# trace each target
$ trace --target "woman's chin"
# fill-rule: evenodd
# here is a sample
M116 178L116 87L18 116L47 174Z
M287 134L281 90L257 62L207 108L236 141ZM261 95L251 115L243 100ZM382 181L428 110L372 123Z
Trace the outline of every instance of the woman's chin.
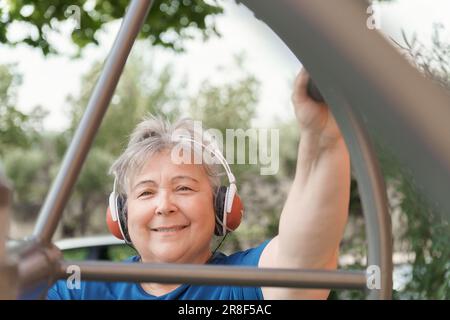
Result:
M183 254L187 251L184 249L179 248L179 243L177 248L174 246L170 246L166 245L162 246L155 250L150 250L152 251L152 255L154 258L153 260L157 263L183 263Z

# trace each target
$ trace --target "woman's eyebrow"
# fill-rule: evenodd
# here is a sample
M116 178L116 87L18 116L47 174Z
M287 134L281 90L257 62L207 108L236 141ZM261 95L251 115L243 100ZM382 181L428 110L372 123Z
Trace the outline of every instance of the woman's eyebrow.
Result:
M186 179L193 180L193 181L198 183L200 182L196 179L192 177L184 175L181 175L174 177L171 179L172 181L173 182L177 180Z
M149 184L156 184L156 182L152 180L143 180L139 182L131 189L134 190L140 186L142 185Z
M138 182L132 189L133 191L137 188L143 185L148 184L152 184L156 185L157 183L153 180L148 179ZM180 175L175 177L174 177L170 180L173 182L175 182L177 180L188 179L198 183L200 182L196 179L192 177L184 175Z

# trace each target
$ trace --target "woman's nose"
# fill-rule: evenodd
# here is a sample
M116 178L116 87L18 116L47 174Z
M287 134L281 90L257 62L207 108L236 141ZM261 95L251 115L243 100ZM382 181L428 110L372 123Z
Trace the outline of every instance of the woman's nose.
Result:
M155 212L158 215L166 215L172 213L176 211L176 207L172 201L170 192L164 190L158 193L158 201L157 206Z

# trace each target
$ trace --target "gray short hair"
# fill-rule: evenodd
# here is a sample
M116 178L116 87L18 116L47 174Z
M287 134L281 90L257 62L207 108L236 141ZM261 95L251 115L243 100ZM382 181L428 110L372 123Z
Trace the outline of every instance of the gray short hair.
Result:
M172 150L179 142L173 139L174 133L181 131L184 133L188 133L190 137L208 146L209 142L204 140L203 129L201 133L194 130L194 120L190 118L183 118L178 120L173 123L158 116L150 115L142 120L136 127L131 135L126 149L113 164L110 169L110 173L115 175L117 185L116 185L118 193L127 194L130 190L132 180L142 169L149 158L154 155L165 150ZM203 151L202 153L202 163L208 176L214 195L216 190L220 185L220 178L223 174L222 166L215 163L208 163L208 161L203 161ZM198 149L193 147L193 151L198 153Z

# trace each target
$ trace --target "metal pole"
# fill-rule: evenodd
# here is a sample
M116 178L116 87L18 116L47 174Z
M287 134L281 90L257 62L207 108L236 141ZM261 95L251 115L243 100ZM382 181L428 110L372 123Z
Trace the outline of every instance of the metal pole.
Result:
M7 256L6 243L9 232L9 212L12 196L12 188L10 183L4 174L0 165L0 300L7 299L14 299L17 295L18 287L16 281L18 272L17 269L17 264L8 254Z
M367 132L362 125L362 121L352 111L352 109L342 96L335 92L332 100L338 102L340 107L337 113L342 120L341 124L345 126L349 132L345 135L350 143L347 143L349 150L352 155L352 163L358 183L358 187L363 207L363 212L365 220L366 235L368 242L368 254L367 267L372 266L374 273L370 275L380 277L380 288L375 288L371 290L368 298L373 299L391 299L392 295L392 272L393 268L392 259L392 230L386 188L377 157Z
M12 190L11 185L9 181L4 174L0 162L0 263L6 259L6 253L5 248L9 230L9 211L11 203L12 195Z
M38 240L44 243L49 243L56 229L62 214L94 138L109 104L120 77L130 51L151 6L152 0L133 0L128 9L110 53L90 99L88 105L62 163L61 167L40 212L33 234Z
M361 289L366 288L366 277L364 272L354 271L303 270L281 269L269 269L250 267L234 267L185 264L181 265L177 264L122 263L90 261L64 261L60 266L58 278L67 278L66 270L71 264L80 267L81 280L111 281L132 282L183 283L210 285L266 286L277 287L294 287L328 289Z

